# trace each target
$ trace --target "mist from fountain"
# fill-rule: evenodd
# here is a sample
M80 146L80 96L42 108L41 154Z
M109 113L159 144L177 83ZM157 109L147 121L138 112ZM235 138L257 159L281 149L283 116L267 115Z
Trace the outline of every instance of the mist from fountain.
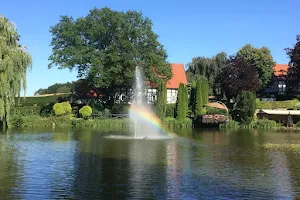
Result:
M149 139L156 138L164 138L168 137L166 133L163 130L161 125L160 120L156 115L150 105L147 103L145 82L143 74L140 68L136 65L135 76L135 82L133 90L133 98L130 106L129 113L129 117L133 125L132 130L135 138L140 138L144 139L149 138Z

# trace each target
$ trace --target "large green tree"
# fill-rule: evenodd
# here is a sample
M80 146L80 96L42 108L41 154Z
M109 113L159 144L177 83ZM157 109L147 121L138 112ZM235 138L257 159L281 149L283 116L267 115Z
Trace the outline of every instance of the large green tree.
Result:
M270 51L267 47L256 48L249 44L247 44L241 48L237 53L236 56L252 64L258 73L259 77L261 81L261 87L263 88L267 86L271 79L274 72L273 67L274 67L276 63L274 61Z
M120 12L112 10L108 8L99 9L95 8L89 12L88 16L75 19L68 16L62 16L60 22L51 28L52 40L51 44L52 48L52 54L49 58L50 62L49 67L57 65L60 68L77 69L79 77L87 78L95 86L103 88L131 87L134 81L134 75L135 67L139 66L142 68L147 79L152 82L165 81L171 78L172 74L170 66L166 61L167 57L167 53L162 44L158 40L158 35L153 32L151 20L140 13L135 11Z
M290 67L289 67L287 75L287 85L289 93L292 94L296 95L299 94L300 82L300 35L297 35L296 38L296 43L293 48L287 48L286 51L290 59L289 64Z
M220 88L219 84L216 84L216 79L217 75L221 72L222 68L225 66L228 59L226 53L222 52L217 54L217 55L210 58L202 57L196 57L192 59L192 62L188 63L187 75L189 82L190 82L197 79L197 77L202 76L206 77L208 81L209 85L209 93L212 94L220 94Z
M254 92L258 91L261 87L261 80L259 79L259 75L255 67L252 63L247 61L242 58L236 56L232 56L227 64L219 75L217 79L220 83L222 90L225 94L228 100L237 97L238 94L242 91L250 91Z
M31 59L30 54L26 52L25 48L21 46L18 42L20 37L17 32L16 27L6 18L0 15L0 86L0 119L2 122L4 128L8 125L10 116L10 108L15 104L14 100L15 96L20 95L21 88L26 92L26 74L27 70L31 65Z

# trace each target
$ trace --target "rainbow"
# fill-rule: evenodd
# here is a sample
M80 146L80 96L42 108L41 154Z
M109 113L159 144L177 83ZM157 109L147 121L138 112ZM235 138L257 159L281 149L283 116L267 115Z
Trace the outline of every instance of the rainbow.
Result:
M131 104L131 106L129 108L129 112L138 117L139 117L144 120L151 124L156 128L162 131L163 132L165 132L161 124L161 120L157 117L155 113L150 110L150 109L142 107L138 107Z

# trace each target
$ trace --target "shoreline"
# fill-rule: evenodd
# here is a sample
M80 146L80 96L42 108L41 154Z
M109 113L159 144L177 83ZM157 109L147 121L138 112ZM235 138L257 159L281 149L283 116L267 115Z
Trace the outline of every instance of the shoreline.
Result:
M11 123L9 129L22 128L68 128L72 127L93 128L131 128L130 119L126 118L108 118L90 119L84 120L86 119L72 117L68 116L63 116L57 117L55 116L51 117L29 116L23 116L14 119L9 123ZM240 125L232 121L227 124L222 124L221 126L212 128L210 129L216 129L227 131L230 130L259 130L263 131L286 132L300 132L300 127L294 127L274 126L262 127L246 126ZM174 118L165 118L162 122L162 127L168 129L176 128L177 129L209 129L211 128L197 126L196 128L190 119L180 121Z

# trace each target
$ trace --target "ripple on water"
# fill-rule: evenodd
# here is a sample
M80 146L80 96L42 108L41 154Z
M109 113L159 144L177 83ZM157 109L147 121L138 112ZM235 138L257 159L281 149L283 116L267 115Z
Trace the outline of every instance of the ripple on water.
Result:
M284 143L277 135L270 135L271 139L265 138L248 137L244 134L215 134L207 132L199 137L188 133L185 137L165 137L135 138L131 136L125 136L120 132L108 132L113 135L106 137L100 131L91 133L78 131L73 134L67 133L13 134L4 138L0 136L0 199L61 199L65 198L78 199L284 199L291 199L300 195L300 162L299 151L300 135L293 136L293 141L289 141L284 144L273 144L272 140Z

